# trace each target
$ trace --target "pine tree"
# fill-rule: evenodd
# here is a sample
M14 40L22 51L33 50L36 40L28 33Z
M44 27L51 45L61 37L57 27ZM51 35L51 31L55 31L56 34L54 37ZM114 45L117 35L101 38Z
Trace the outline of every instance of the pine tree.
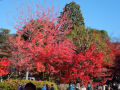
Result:
M81 26L79 25L84 26L85 26L84 19L81 12L80 7L81 6L75 3L76 2L72 2L70 3L65 5L65 9L64 7L63 12L61 12L61 15L57 18L59 18L58 21L59 23L64 17L65 19L66 20L71 20L72 30L74 30L76 26ZM68 26L68 22L65 26L65 22L63 26L62 24L62 27L66 27ZM66 28L64 28L64 29L65 29Z
M66 29L66 27L67 29L69 24L71 27L69 27L70 31L71 30L69 34L67 35L69 39L70 39L73 44L75 44L76 48L77 47L75 51L79 53L81 51L85 51L83 50L87 49L88 45L87 44L87 36L85 26L84 19L81 12L80 7L81 6L75 3L76 2L72 2L70 3L65 5L65 9L64 7L63 12L61 12L61 16L59 17L58 22L62 21L63 22L64 22L61 26L60 30L64 32ZM67 21L63 21L63 19L65 20Z

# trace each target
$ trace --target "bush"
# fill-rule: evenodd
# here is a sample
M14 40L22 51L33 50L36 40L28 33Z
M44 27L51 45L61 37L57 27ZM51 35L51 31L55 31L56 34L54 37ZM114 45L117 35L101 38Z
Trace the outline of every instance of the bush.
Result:
M17 90L19 85L24 85L29 82L30 82L36 85L37 89L38 90L41 88L42 88L43 84L48 84L50 87L52 83L53 84L55 89L56 90L58 90L58 88L56 84L48 81L36 81L22 80L16 80L8 79L10 80L5 80L2 82L0 82L0 90Z

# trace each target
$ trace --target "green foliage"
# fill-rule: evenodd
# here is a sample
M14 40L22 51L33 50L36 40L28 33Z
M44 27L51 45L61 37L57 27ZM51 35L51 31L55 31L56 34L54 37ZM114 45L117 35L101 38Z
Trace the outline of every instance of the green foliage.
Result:
M36 85L37 89L37 90L43 86L43 84L48 84L50 87L52 83L53 84L55 89L56 90L58 90L58 88L56 84L48 81L36 81L22 80L16 80L8 79L10 80L6 80L0 83L0 90L17 90L18 86L21 85L25 85L25 84L30 82Z
M101 33L101 37L105 40L110 40L110 39L107 32L105 30L101 30L100 33Z
M63 23L63 25L61 25L63 31L65 31L67 26L70 24L71 24L71 32L67 35L69 39L70 39L73 44L75 44L76 48L77 46L76 50L79 54L80 51L83 51L90 45L86 42L88 42L87 34L85 28L84 18L83 17L80 9L80 5L76 4L75 2L71 2L71 3L65 5L65 7L63 11L63 13L62 11L58 21L62 20L64 17L66 21L67 19L68 21L68 23L66 24L67 23ZM69 20L70 20L71 20L70 23Z
M72 3L66 4L65 9L66 10L62 13L69 11L70 13L68 17L68 18L72 19L72 24L79 26L80 25L84 25L84 20L82 16L81 10L80 9L80 5L79 5L74 2L70 2Z
M58 20L58 22L64 18L63 22L65 20L73 20L71 22L72 28L70 29L75 30L75 27L78 26L78 27L81 26L85 26L84 19L81 12L80 7L81 6L75 3L76 2L72 2L70 3L65 5L65 7L63 11L62 13L61 11L61 14ZM65 23L65 24L62 25L62 28L67 29L65 28L69 25ZM68 21L68 23L69 23L69 22Z
M76 30L71 31L68 35L68 37L76 47L76 49L78 53L82 51L85 51L89 46L89 41L88 36L86 30L84 26L74 26L74 29Z
M111 61L109 60L110 58L108 55L108 54L110 51L110 50L106 42L107 41L109 41L109 37L106 31L102 30L92 29L94 28L87 28L86 30L84 26L74 26L74 29L76 30L71 31L68 35L68 37L76 47L76 50L79 54L79 52L84 51L88 48L90 48L88 47L92 44L95 44L96 46L97 51L99 51L103 52L105 57L104 58L105 61L107 62Z
M7 29L0 28L0 51L1 49L0 57L8 56L7 55L6 51L7 52L8 52L6 47L8 46L8 41L9 37L10 33L9 35L9 30Z
M104 30L99 30L91 28L87 28L88 30L89 35L93 35L94 34L99 35L99 37L105 41L110 40L110 39L106 31Z
M0 31L0 43L2 43L6 41L7 39L8 41L9 35L9 31L10 30L6 29L1 28Z
M110 60L110 56L108 56L108 54L110 51L110 50L106 42L110 40L108 35L106 31L104 30L99 30L91 28L87 28L88 35L89 39L88 37L89 41L90 44L95 44L96 45L96 49L99 51L103 52L104 54L104 60L107 62L111 61Z
M107 47L106 41L110 39L109 38L106 31L94 29L92 28L87 28L90 42L92 45L92 43L96 44L97 48L97 49L102 51L106 49L105 48Z

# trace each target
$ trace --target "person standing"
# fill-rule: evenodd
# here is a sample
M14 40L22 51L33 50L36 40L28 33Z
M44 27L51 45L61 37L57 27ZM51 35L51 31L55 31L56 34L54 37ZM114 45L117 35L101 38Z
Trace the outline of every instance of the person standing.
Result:
M49 86L50 85L46 84L46 90L50 90Z
M23 86L21 85L19 85L18 90L23 90Z
M118 85L118 90L120 90L120 83L118 83L118 84L117 87Z
M53 84L51 84L51 86L50 90L55 90Z
M98 87L98 90L102 90L102 86L100 84Z
M75 90L75 86L71 84L69 87L69 90Z
M76 90L80 90L80 83L78 81L76 84Z
M89 81L87 85L87 90L91 90L91 85Z
M45 83L42 88L42 90L47 90L46 85L45 87Z

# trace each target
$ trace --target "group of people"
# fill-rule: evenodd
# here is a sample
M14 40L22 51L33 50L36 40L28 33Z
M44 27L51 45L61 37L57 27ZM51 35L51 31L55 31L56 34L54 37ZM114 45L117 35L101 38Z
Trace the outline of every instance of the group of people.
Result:
M44 84L42 88L42 90L55 90L53 84L51 84L51 89L47 83L46 85Z
M19 84L18 90L36 90L36 86L32 83L30 82L25 85L24 86L20 85ZM51 84L51 88L47 83L46 85L44 84L42 88L39 89L42 90L55 90L53 84Z
M85 88L81 86L79 82L75 82L77 83L70 83L68 89L69 90L90 90L92 89L90 82L88 82L87 87L86 89Z

